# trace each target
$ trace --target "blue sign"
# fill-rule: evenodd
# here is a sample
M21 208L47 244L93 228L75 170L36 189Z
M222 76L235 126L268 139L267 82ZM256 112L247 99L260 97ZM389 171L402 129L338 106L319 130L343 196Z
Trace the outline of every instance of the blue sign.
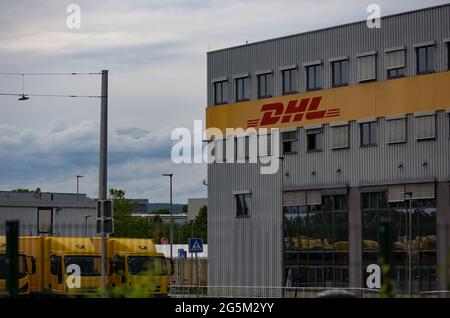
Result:
M189 241L189 252L192 253L202 253L203 251L203 242L202 238L190 238Z
M181 249L178 249L178 258L182 259L186 259L187 257L186 258L187 254L186 252L183 248L179 248Z

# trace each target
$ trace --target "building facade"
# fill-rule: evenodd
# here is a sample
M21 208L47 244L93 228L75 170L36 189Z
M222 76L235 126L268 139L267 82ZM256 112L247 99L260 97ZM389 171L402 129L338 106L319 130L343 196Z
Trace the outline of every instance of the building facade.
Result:
M450 4L383 17L380 28L369 28L365 21L209 52L207 58L208 104L206 110L206 128L218 128L226 136L226 128L255 129L260 141L262 128L278 128L280 132L279 142L269 134L269 147L262 156L279 156L279 168L272 174L261 174L262 162L249 163L250 138L228 134L227 140L210 133L210 143L215 146L213 163L208 164L208 232L209 253L208 286L256 286L242 293L267 296L280 294L280 287L370 287L368 265L380 263L380 225L386 220L393 220L394 260L393 275L398 291L406 291L408 284L409 262L408 246L411 241L412 288L415 293L443 288L447 280L444 268L449 256L450 238L450 126ZM239 144L246 149L239 159ZM276 143L280 150L280 155L275 153Z
M88 236L91 237L96 235L97 202L82 194L58 193L39 193L29 192L21 193L9 191L0 191L0 235L5 235L5 227L6 221L19 220L19 235L22 236L57 236L80 237Z

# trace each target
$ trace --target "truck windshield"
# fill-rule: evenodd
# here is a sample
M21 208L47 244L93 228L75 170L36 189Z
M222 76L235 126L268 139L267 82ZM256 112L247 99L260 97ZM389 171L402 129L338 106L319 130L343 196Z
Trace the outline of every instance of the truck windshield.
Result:
M100 256L64 256L65 270L67 274L67 270L70 265L74 264L80 266L81 276L97 276L101 275L101 260Z
M19 262L19 277L24 277L27 273L27 267L26 256L24 255L19 255L18 264ZM7 265L6 264L6 255L4 254L0 254L0 278L6 278Z
M166 275L168 274L167 270L167 266L165 258L161 257L141 256L128 256L128 272L132 275L143 275L146 271L153 275Z

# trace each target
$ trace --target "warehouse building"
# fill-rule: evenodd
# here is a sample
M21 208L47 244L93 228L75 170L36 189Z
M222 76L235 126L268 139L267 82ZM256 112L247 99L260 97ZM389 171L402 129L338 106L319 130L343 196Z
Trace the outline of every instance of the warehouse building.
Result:
M208 286L256 286L232 290L251 296L280 295L284 287L367 287L368 265L379 264L380 241L379 226L385 216L394 220L394 280L399 291L407 291L409 262L408 243L412 243L412 288L414 293L443 289L447 280L444 268L449 256L450 190L450 71L450 4L383 17L380 28L369 28L364 21L209 52L207 56L207 80L208 104L206 110L206 128L216 127L225 132L225 128L280 128L280 167L275 174L261 174L261 163L249 163L246 151L243 163L232 163L218 158L231 150L238 156L237 148L227 148L223 139L210 137L217 156L208 166L208 233L209 253ZM228 136L227 142L249 146L248 137ZM407 221L411 212L412 222Z
M96 236L96 228L97 206L96 201L89 198L84 194L36 192L26 192L0 191L0 235L5 235L5 225L7 221L15 220L19 220L19 236L67 236L71 237L84 236Z

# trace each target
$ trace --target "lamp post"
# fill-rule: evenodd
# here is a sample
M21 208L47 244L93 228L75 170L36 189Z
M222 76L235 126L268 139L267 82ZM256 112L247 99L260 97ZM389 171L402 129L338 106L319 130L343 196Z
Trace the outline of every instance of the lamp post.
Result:
M172 180L173 174L172 173L162 174L170 178L170 231L169 235L170 247L170 258L172 261L173 257L173 212L172 205L173 207L172 198Z
M403 194L408 196L409 198L409 210L408 215L409 213L408 230L408 294L410 298L412 295L412 197L413 193L411 192L403 192Z
M85 177L81 175L78 175L76 176L77 180L77 201L79 201L79 179Z

